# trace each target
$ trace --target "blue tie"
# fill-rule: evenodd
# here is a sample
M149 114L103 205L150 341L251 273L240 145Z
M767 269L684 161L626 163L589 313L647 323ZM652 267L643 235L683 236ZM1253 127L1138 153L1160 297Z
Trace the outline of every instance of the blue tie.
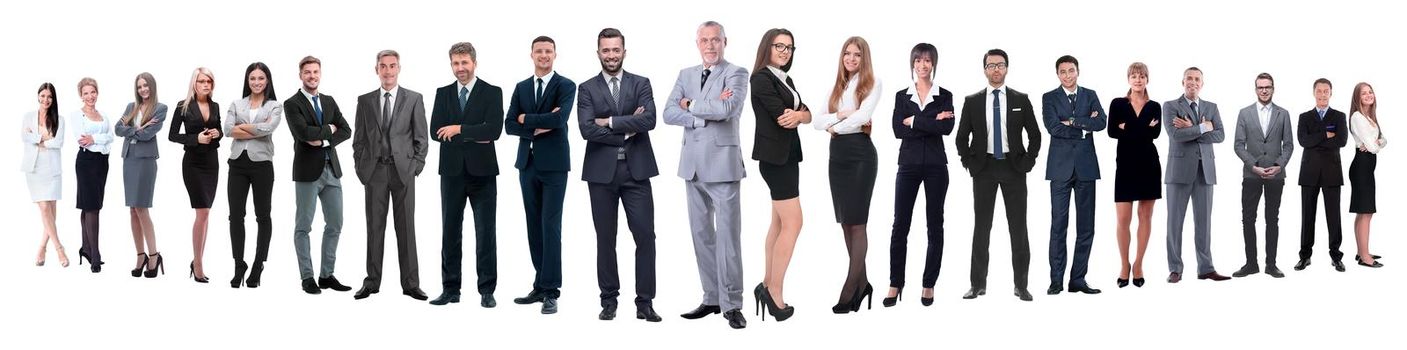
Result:
M1326 114L1326 111L1324 110L1318 110L1318 113L1319 121L1323 121L1324 118Z
M319 100L320 100L318 95L312 96L313 106L316 118L319 125L323 124L323 111L320 106Z
M469 92L467 88L462 86L459 95L459 101L461 110L467 109L467 98Z
M1000 94L1001 90L992 90L993 100L992 109L993 115L993 152L994 158L999 160L1005 158L1004 151L1002 145L1002 126Z

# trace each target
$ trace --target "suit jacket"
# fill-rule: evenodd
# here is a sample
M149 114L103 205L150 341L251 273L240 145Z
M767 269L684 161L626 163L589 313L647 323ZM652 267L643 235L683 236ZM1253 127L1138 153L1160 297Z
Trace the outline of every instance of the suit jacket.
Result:
M159 158L159 148L155 140L166 120L168 108L165 104L155 103L155 113L149 116L157 121L153 125L140 129L130 123L121 123L121 117L118 118L118 123L114 125L114 132L116 136L124 137L122 154L122 158L150 158L155 159ZM121 115L128 115L136 107L134 103L129 103Z
M1299 115L1298 126L1298 142L1304 149L1299 178L1299 186L1321 186L1325 187L1342 186L1344 183L1340 149L1347 145L1349 137L1347 120L1344 113L1329 107L1323 120L1319 120L1317 111L1312 109ZM1326 133L1330 125L1334 126L1336 136L1328 138Z
M1051 137L1046 174L1046 179L1053 181L1067 181L1073 177L1078 181L1089 181L1100 179L1100 169L1095 151L1093 133L1103 130L1107 126L1108 116L1103 108L1095 91L1077 85L1075 103L1071 104L1063 87L1058 87L1043 95L1043 122ZM1067 126L1062 122L1067 120L1072 124Z
M1039 130L1033 109L1027 95L1007 87L1003 97L1004 107L1003 121L1006 126L1003 130L1008 142L1009 149L1005 150L1007 159L1013 160L1021 172L1027 173L1033 169L1040 150L1042 134ZM966 97L959 121L956 143L961 162L969 171L972 176L978 176L988 163L989 133L986 118L986 99L987 89L982 90ZM1021 130L1025 131L1028 143L1023 145L1021 138Z
M582 168L582 180L592 183L607 184L614 180L619 149L624 149L627 165L634 180L643 180L659 175L649 135L656 125L656 109L650 79L622 71L618 87L619 101L612 98L609 83L599 74L578 86L577 107L579 128L583 138L587 141ZM595 124L595 118L611 118L608 128ZM644 108L643 114L633 114L640 107ZM635 134L626 139L629 133Z
M570 159L568 137L568 123L575 98L576 84L560 74L554 74L544 87L541 99L535 102L535 77L531 77L517 84L511 97L504 123L505 133L520 138L517 160L514 166L518 169L525 169L530 155L533 160L535 168L540 171L570 171ZM534 135L535 129L551 129L541 135ZM523 123L518 123L517 118L521 114L525 115ZM560 108L554 113L554 108Z
M183 108L179 103L171 117L172 126L168 132L168 140L184 145L184 150L188 152L193 151L211 152L219 149L219 143L224 137L223 130L219 137L212 139L208 144L199 144L198 135L208 128L220 129L222 125L218 102L210 101L209 106L210 115L207 122L205 117L200 114L198 106L192 104L190 108Z
M295 182L315 182L321 177L326 159L330 159L334 176L339 179L342 175L339 157L334 147L351 138L353 132L332 96L317 94L323 113L323 120L319 123L312 101L307 98L301 90L284 102L285 117L294 141L294 151L292 177ZM322 140L325 146L311 146L307 142L307 141ZM332 131L331 125L336 125L336 132Z
M746 176L740 149L739 131L740 117L747 94L749 78L747 70L721 59L716 66L710 68L711 73L707 80L701 81L704 67L700 65L682 69L667 101L664 117L666 124L684 127L678 176L688 181L717 182L730 182L739 181ZM691 106L686 109L679 105L682 98L690 98ZM720 99L724 90L730 90L733 94L727 99Z
M1282 166L1281 170L1271 179L1278 180L1285 180L1285 171L1293 151L1294 135L1292 131L1288 111L1274 103L1270 104L1271 114L1268 130L1262 130L1257 110L1259 102L1239 110L1234 139L1234 151L1243 163L1243 178L1259 179L1261 177L1252 171L1253 166L1263 167Z
M439 163L438 174L442 176L495 176L499 174L495 143L500 138L504 124L500 116L504 114L502 94L502 89L476 78L465 105L459 105L458 81L437 89L430 124L430 130L433 135L441 128L452 125L460 125L460 133L446 141L435 136L435 141L440 142Z
M423 169L428 151L428 139L423 95L403 87L398 87L399 91L394 102L390 126L383 126L381 122L381 89L376 89L359 97L354 122L358 132L353 135L353 153L355 170L361 184L368 185L380 157L388 157L394 160L394 166L403 183L410 184ZM386 143L390 146L391 154L382 154ZM389 141L386 136L385 130L389 130Z
M956 124L957 117L937 121L937 115L945 111L954 112L953 95L948 90L934 85L930 90L930 99L927 105L920 106L915 91L911 88L897 92L894 104L893 127L895 137L901 140L898 165L944 165L948 163L942 136L951 134ZM912 127L903 125L903 119L913 116Z
M1161 123L1169 137L1168 161L1164 178L1165 184L1193 184L1197 179L1197 170L1200 163L1205 178L1208 184L1216 184L1215 158L1213 144L1224 142L1224 128L1216 104L1209 101L1201 100L1198 105L1198 113L1194 116L1191 106L1185 97L1180 98L1163 103L1163 113ZM1186 128L1175 128L1173 119L1181 117L1191 120L1194 125ZM1204 120L1210 120L1213 124L1213 129L1205 133L1201 132L1199 124Z
M787 109L800 110L806 108L804 103L799 103L799 90L794 100L791 90L797 89L789 76L784 83L768 69L752 72L750 80L752 106L756 121L754 147L752 159L778 165L786 164L793 150L793 146L799 143L798 129L781 128L776 119Z
M61 166L62 162L60 153L64 142L66 121L63 116L58 116L56 131L48 141L40 142L43 132L39 126L38 112L29 112L23 117L21 134L25 152L21 167L21 171L28 173L55 174L61 173ZM41 159L41 154L46 156Z

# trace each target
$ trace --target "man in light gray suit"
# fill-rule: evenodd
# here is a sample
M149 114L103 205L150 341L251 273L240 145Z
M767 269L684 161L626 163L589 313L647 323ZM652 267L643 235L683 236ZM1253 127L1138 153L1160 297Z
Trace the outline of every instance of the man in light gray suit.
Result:
M729 63L723 58L727 40L722 25L712 20L699 25L696 42L704 64L682 69L666 105L664 116L665 124L683 127L684 133L678 175L685 180L690 224L704 297L699 307L681 316L687 319L695 319L722 312L732 328L741 329L747 325L741 312L743 279L740 252L740 182L745 174L739 142L739 119L747 93L749 75L746 69Z
M365 186L365 202L367 226L367 276L354 298L362 299L379 292L382 271L387 213L391 207L396 235L401 287L404 294L418 300L427 300L427 296L418 286L418 262L414 228L415 178L423 169L428 151L428 131L422 94L398 86L399 54L391 49L378 52L376 70L382 86L375 90L358 97L353 142L355 169L360 182Z
M1275 262L1278 242L1278 216L1285 180L1284 166L1288 164L1294 148L1294 139L1288 110L1272 103L1274 91L1274 79L1269 73L1260 73L1255 80L1255 90L1259 102L1240 109L1235 132L1234 151L1243 163L1242 202L1243 233L1245 242L1246 264L1233 274L1234 277L1244 277L1261 272L1256 257L1256 215L1262 193L1265 193L1266 247L1266 273L1276 278L1281 278L1285 275L1278 269Z
M1185 92L1180 98L1164 103L1162 119L1169 138L1169 155L1165 178L1169 198L1167 244L1170 273L1168 283L1176 283L1182 280L1183 262L1181 257L1182 234L1189 198L1192 203L1198 273L1198 279L1211 279L1215 281L1223 281L1230 278L1216 273L1212 261L1210 246L1210 239L1213 187L1216 183L1216 171L1213 144L1224 142L1224 131L1218 108L1212 102L1201 100L1198 95L1203 84L1203 73L1198 67L1190 67L1184 71L1183 85Z

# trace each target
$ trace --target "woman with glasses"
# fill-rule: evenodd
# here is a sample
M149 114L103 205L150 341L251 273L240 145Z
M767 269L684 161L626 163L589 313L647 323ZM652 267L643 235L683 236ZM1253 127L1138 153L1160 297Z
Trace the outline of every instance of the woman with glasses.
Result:
M769 188L772 201L771 221L765 241L764 252L766 265L764 280L753 291L758 304L766 304L768 313L783 322L793 314L794 308L783 301L783 283L802 224L802 215L799 197L799 165L803 155L797 127L811 121L811 113L802 101L788 73L792 65L792 59L795 49L792 32L785 29L771 29L764 34L759 44L750 82L751 100L756 122L755 140L752 158L759 161L759 171Z
M218 152L219 142L222 138L219 105L211 100L214 85L213 72L201 66L192 73L187 97L177 105L172 118L173 124L169 131L168 138L171 142L182 144L185 152L182 162L182 178L192 206L196 214L192 230L193 259L190 265L190 278L199 283L209 283L203 269L203 259L207 233L209 212L213 202L218 181Z

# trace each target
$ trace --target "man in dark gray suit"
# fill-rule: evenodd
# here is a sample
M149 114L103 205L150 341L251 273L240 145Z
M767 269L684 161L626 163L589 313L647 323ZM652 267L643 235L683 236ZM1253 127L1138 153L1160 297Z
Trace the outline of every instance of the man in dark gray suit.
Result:
M1238 116L1235 133L1234 150L1243 163L1242 204L1243 233L1245 242L1246 264L1233 274L1234 277L1244 277L1260 272L1256 248L1256 215L1262 193L1265 194L1266 273L1276 278L1285 277L1275 263L1278 241L1278 216L1285 179L1284 166L1288 165L1294 146L1294 137L1288 111L1272 102L1274 91L1274 79L1269 73L1260 73L1255 80L1257 102L1240 110Z
M1183 269L1182 252L1182 233L1189 199L1192 203L1194 214L1196 255L1198 266L1198 279L1211 279L1215 281L1223 281L1230 278L1217 274L1211 260L1210 239L1213 187L1216 182L1216 171L1213 144L1224 142L1224 131L1218 108L1211 102L1199 99L1203 75L1198 67L1190 67L1184 71L1183 85L1185 92L1179 99L1164 102L1162 120L1169 138L1168 162L1164 179L1169 199L1168 215L1167 246L1170 274L1167 281L1172 284L1181 281Z
M415 179L423 168L428 150L428 133L422 94L398 86L399 54L392 50L384 50L377 54L376 70L381 83L380 88L358 97L353 142L355 170L365 189L367 217L367 276L354 298L362 299L379 292L382 270L387 212L391 207L396 234L401 286L404 294L418 300L429 299L419 287L418 264L414 227Z

